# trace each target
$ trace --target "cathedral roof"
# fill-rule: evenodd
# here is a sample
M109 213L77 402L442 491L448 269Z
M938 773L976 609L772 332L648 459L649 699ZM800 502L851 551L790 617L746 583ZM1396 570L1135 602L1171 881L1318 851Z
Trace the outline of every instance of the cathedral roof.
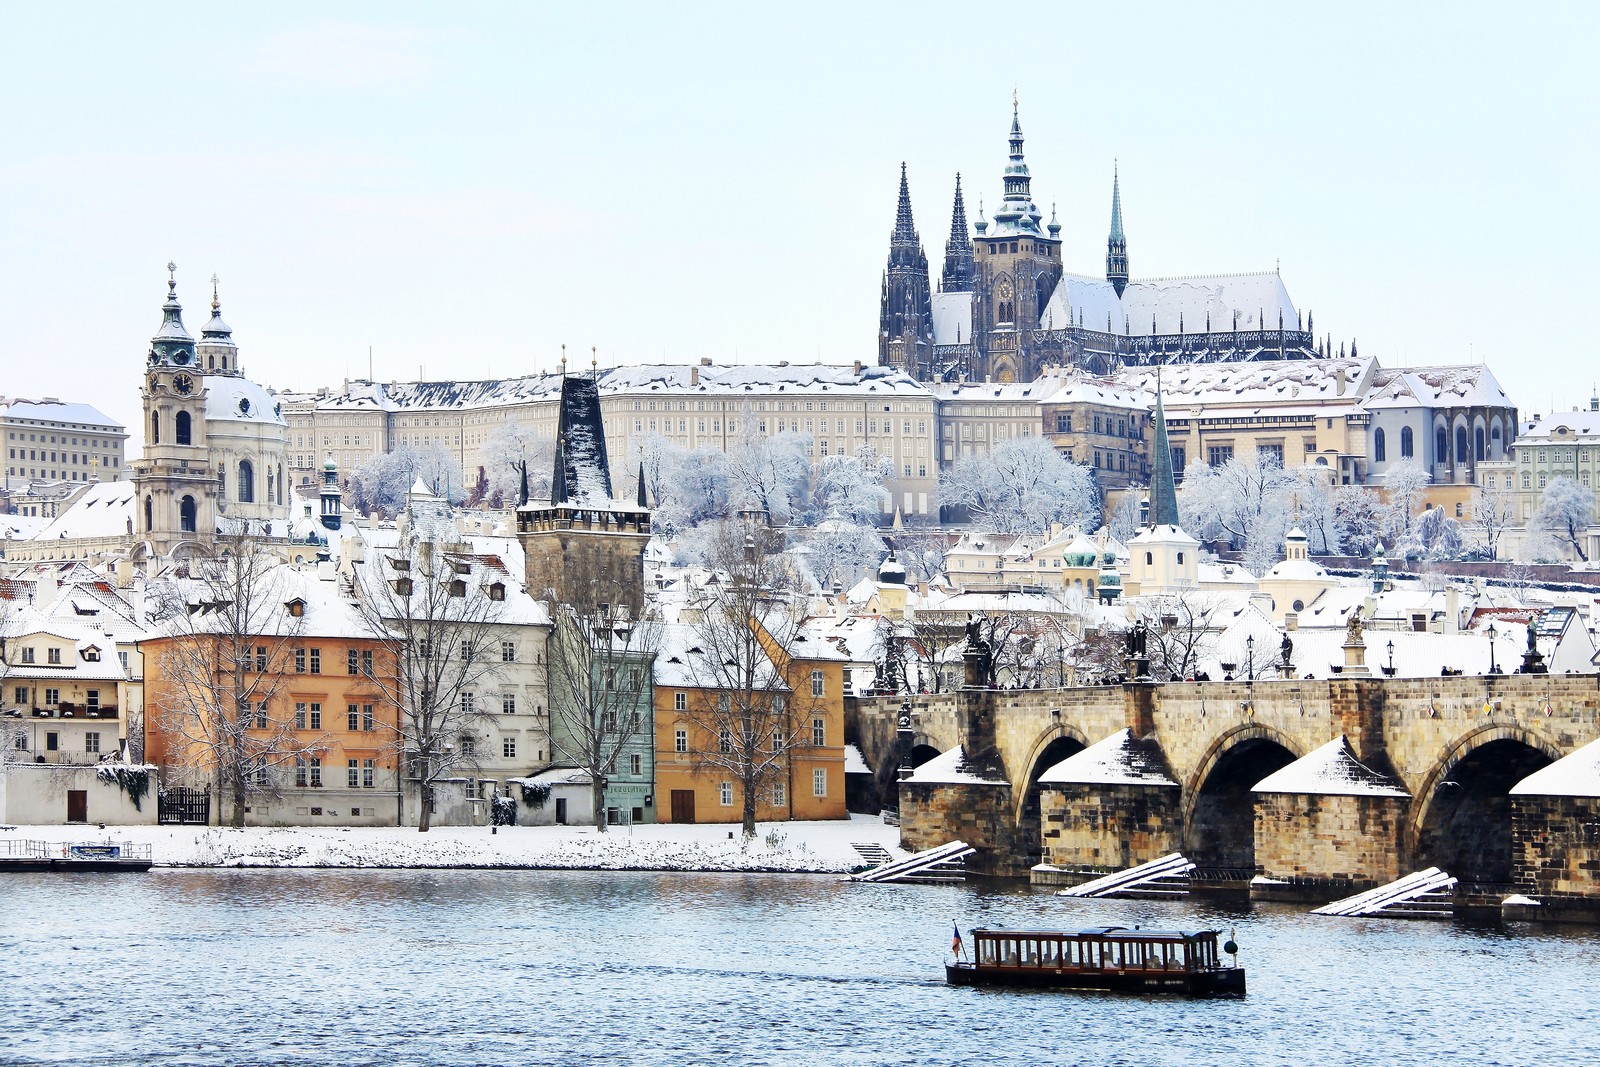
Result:
M1238 330L1278 330L1281 312L1283 329L1293 331L1300 328L1298 315L1279 274L1275 272L1207 275L1131 282L1125 289L1121 302L1133 334L1150 333L1152 320L1157 335L1196 334L1206 332L1208 319L1213 333L1233 330L1236 312Z
M932 301L934 345L970 344L972 340L972 306L973 294L968 291L933 294Z
M1084 329L1120 334L1126 331L1126 318L1121 300L1110 282L1104 279L1072 274L1063 274L1040 317L1039 328L1048 330L1065 329L1078 324L1080 315Z
M1367 407L1406 407L1473 406L1508 407L1513 405L1486 365L1378 369L1374 374L1372 391L1366 401Z

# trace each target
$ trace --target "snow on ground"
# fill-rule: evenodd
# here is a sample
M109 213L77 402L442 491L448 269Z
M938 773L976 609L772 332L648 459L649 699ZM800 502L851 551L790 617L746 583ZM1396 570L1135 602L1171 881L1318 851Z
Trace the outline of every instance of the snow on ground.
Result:
M757 837L745 843L736 824L664 824L612 827L603 835L590 826L501 827L492 835L489 827L437 827L422 835L413 828L379 827L250 828L242 829L183 826L128 826L99 829L80 826L24 826L0 828L0 839L28 839L59 843L110 841L150 845L157 866L245 867L514 868L842 873L866 865L851 843L878 843L899 857L899 830L872 816L852 815L849 820L757 824Z

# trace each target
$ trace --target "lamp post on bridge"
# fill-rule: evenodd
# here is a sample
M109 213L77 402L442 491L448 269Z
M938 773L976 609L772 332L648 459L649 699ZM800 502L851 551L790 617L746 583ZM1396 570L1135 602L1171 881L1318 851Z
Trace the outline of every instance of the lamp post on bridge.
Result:
M1487 633L1490 644L1490 655L1491 663L1489 671L1489 675L1494 675L1499 673L1495 662L1495 640L1497 635L1497 631L1492 621L1487 629Z

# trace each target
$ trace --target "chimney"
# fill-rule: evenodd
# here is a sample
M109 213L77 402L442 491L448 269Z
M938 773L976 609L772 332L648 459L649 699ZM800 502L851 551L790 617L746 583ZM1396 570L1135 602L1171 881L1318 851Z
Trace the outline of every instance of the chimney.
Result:
M700 371L700 366L696 365L690 367L691 373L691 385L696 387L699 383Z
M1285 612L1284 619L1284 624L1286 632L1295 632L1298 628L1298 613L1293 611Z
M854 375L859 378L863 368L862 360L858 359L854 361L853 370Z

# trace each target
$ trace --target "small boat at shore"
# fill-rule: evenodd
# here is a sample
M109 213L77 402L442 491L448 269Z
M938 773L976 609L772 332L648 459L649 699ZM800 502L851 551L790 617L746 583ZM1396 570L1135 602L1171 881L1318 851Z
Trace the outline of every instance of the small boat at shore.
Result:
M87 872L94 871L148 871L153 864L151 845L112 841L59 844L30 839L26 840L0 840L0 872L40 871Z
M958 961L946 965L947 982L952 985L993 985L1199 995L1244 995L1246 988L1244 969L1221 962L1217 931L1142 930L1119 927L1101 927L1072 932L1023 931L978 929L970 931L973 943L971 958L962 960L962 941L958 927L953 948ZM1237 951L1231 939L1221 947L1232 955Z

